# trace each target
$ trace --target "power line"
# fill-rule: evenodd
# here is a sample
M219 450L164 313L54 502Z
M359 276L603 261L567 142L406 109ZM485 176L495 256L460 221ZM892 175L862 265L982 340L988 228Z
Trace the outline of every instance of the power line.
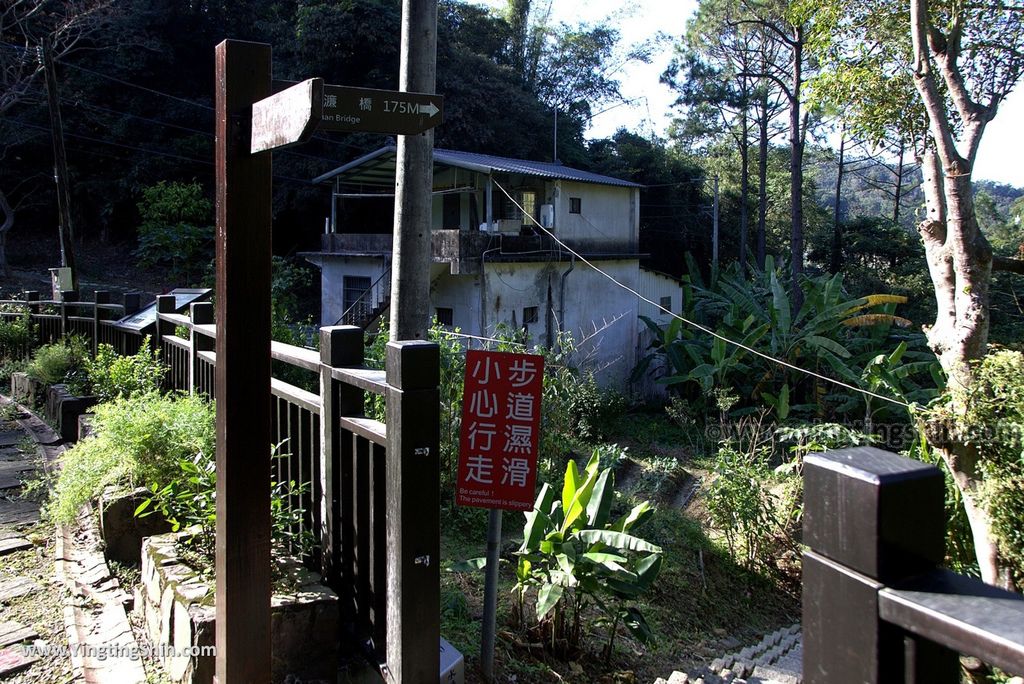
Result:
M905 402L852 385L807 369L801 368L782 359L778 359L753 348L724 336L713 330L673 312L656 302L645 297L637 291L622 283L598 267L567 245L533 218L530 214L523 209L500 183L492 179L495 186L532 222L541 230L572 255L620 288L632 294L639 299L650 304L666 314L702 332L773 363L838 386L908 408L912 407Z
M136 84L99 72L83 67L61 61L62 65L81 71L127 86L174 100L185 104L211 111L215 111L213 107L205 104L146 87Z
M214 166L212 161L188 157L168 152L128 145L98 138L65 132L66 137L73 138L120 148L137 152L141 152L207 166ZM8 123L42 131L50 131L49 127L16 120L7 120ZM274 175L273 178L305 185L312 185L311 180L279 175Z

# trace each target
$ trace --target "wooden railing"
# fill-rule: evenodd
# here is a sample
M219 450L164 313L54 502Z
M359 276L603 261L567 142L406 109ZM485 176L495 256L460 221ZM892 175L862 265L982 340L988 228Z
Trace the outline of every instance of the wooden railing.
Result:
M274 481L297 483L284 505L303 512L296 532L311 531L319 544L309 560L320 567L326 583L341 596L341 617L350 650L360 650L383 671L399 668L405 682L435 681L438 677L439 611L439 350L436 344L423 342L388 343L387 372L363 367L364 333L356 326L321 327L319 351L272 342L272 360L318 377L318 392L312 392L275 377L269 378L273 437L279 448L271 464ZM174 296L157 297L157 321L152 343L168 368L163 386L168 390L215 395L216 365L214 309L211 303L192 303L188 316L175 313ZM68 333L83 334L95 344L110 343L121 353L137 352L142 336L129 339L107 319L108 298L99 295L98 302L76 302L73 294L63 302L19 301L39 327L39 342L48 342ZM387 424L364 416L366 392L386 397ZM39 313L40 306L47 306L60 313ZM92 309L92 316L76 316L74 312Z
M0 304L5 309L0 315L5 320L15 319L29 312L36 331L35 345L49 344L67 335L76 334L89 339L94 354L98 344L103 343L109 344L123 354L131 354L137 351L142 341L142 336L125 329L114 326L112 321L139 310L139 294L127 293L122 304L112 303L109 291L95 291L93 301L78 301L78 293L73 291L63 292L61 300L41 300L38 291L26 291L22 300L0 300Z
M944 478L939 468L873 448L862 447L808 455L804 465L804 543L809 546L803 561L803 680L809 684L914 682L936 684L960 682L960 652L1017 675L1024 672L1024 597L942 569L945 552Z

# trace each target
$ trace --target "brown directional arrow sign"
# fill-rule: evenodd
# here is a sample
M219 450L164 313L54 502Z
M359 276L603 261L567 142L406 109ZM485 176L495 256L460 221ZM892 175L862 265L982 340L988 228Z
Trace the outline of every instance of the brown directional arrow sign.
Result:
M293 145L306 141L313 133L320 118L320 105L322 101L323 84L321 78L313 78L297 84L253 104L250 152L254 153Z
M322 79L314 78L297 84L253 104L250 152L254 153L277 149L306 141L316 129L331 131L368 132L402 135L416 135L432 128L443 120L443 97L439 95L349 87L323 84Z
M333 131L354 131L404 135L415 135L430 129L443 121L443 96L422 93L391 91L331 85L324 85L320 130Z

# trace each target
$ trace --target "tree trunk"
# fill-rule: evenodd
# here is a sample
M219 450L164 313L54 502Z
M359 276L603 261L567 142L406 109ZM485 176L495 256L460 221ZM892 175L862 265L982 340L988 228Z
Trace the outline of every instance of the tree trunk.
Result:
M741 139L740 152L741 158L740 219L739 254L739 259L742 277L747 278L747 258L749 223L749 204L748 200L749 186L749 137L748 114L745 105L740 114L741 118Z
M0 224L0 274L5 278L10 277L10 270L6 254L6 242L7 234L13 226L15 217L14 211L2 190L0 190L0 212L2 212L4 219L2 224Z
M935 325L925 328L927 339L948 377L949 414L943 418L956 426L967 410L968 392L975 380L971 363L985 356L989 326L989 283L993 259L990 245L978 226L973 205L972 166L984 128L995 109L986 110L971 101L962 87L963 82L956 63L956 44L937 52L928 42L933 38L926 0L911 0L911 25L914 53L914 82L928 115L930 144L923 158L923 187L926 203L926 217L919 227L936 296L937 308ZM1011 581L1000 558L989 515L979 495L983 482L982 454L958 434L944 439L937 426L930 426L929 439L944 460L960 492L971 527L982 577L988 583L1010 587ZM965 152L958 150L933 67L937 68L965 124L960 132Z
M803 294L800 284L804 268L803 212L802 201L802 157L803 147L801 131L801 117L800 92L802 80L802 72L803 32L801 27L796 27L792 44L792 82L790 90L790 130L791 216L791 276L793 315L797 315L803 303Z
M768 96L766 91L761 98L761 110L758 123L759 127L758 196L758 210L756 258L759 270L764 270L766 258L766 226L767 204L767 172L769 145L768 130Z
M834 220L830 260L830 273L835 274L842 269L842 231L841 208L841 195L845 158L845 124L842 125L841 133L834 203Z

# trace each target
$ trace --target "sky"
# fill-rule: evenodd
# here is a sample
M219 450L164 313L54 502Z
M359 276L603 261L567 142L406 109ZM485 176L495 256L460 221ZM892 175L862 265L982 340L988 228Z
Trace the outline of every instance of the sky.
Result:
M673 42L684 32L686 22L697 6L696 0L631 0L627 3L617 0L552 0L552 18L554 22L577 23L596 23L606 19L619 30L622 43L630 46L648 40L658 41L651 63L631 62L615 75L620 81L622 94L627 103L613 106L595 115L586 134L590 139L610 137L620 126L643 135L656 134L663 137L676 111L672 109L676 94L658 80L673 56ZM994 121L988 125L982 140L974 170L974 180L987 179L1024 188L1024 135L1020 130L1024 115L1024 82L1000 107ZM478 4L499 8L506 6L505 0L477 0ZM539 4L544 0L533 0Z

